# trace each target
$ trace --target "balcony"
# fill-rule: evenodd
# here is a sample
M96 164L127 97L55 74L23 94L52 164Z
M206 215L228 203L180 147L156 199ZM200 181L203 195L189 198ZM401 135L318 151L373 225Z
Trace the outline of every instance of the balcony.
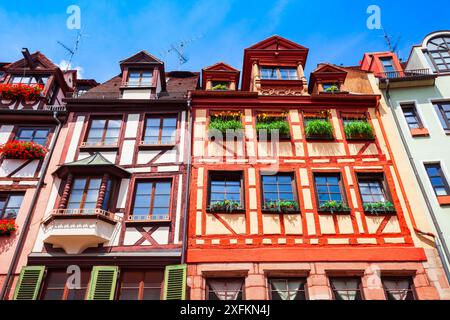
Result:
M118 236L118 232L117 223L121 221L121 218L110 212L100 209L54 209L47 218L43 220L44 238L44 242L52 245L56 248L62 248L68 254L79 254L88 248L95 248L99 245L111 241Z
M381 90L387 88L387 79L389 79L389 84L390 88L403 88L423 86L430 86L434 85L436 76L432 73L430 69L413 69L415 70L395 71L377 73L376 75L380 80L379 85Z

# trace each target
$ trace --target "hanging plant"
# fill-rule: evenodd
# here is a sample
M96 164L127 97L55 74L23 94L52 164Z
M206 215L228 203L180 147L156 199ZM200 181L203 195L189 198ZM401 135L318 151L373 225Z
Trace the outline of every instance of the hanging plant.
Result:
M389 212L395 212L395 210L394 206L391 202L387 201L383 201L385 202L380 202L364 203L363 205L364 211L376 214L378 213Z
M310 138L332 138L333 134L333 128L330 122L325 119L311 119L306 122L305 131L307 137Z
M298 210L298 206L297 202L293 201L284 201L278 200L280 201L273 201L265 202L264 206L264 210L278 212L285 212L296 211Z
M11 100L22 97L28 101L36 100L40 97L42 92L44 88L44 85L40 84L26 85L28 84L12 84L6 83L4 84L0 84L0 94L3 99L7 100Z
M218 201L211 204L209 208L211 212L212 211L215 211L230 212L230 213L236 210L238 210L242 209L240 202L228 200L223 200L225 201Z
M0 153L1 157L5 158L14 159L43 159L47 153L47 149L39 144L33 142L23 141L12 141L4 144L0 146Z
M13 232L17 230L17 226L15 223L14 219L4 219L0 220L0 236L6 235L10 235Z
M322 203L319 208L319 211L324 211L333 213L334 212L343 212L350 211L350 208L345 204L341 201L327 201L323 203Z
M232 112L226 111L228 112L222 112L212 115L210 121L209 125L209 129L214 129L219 131L222 133L226 133L227 130L238 130L243 128L241 120L241 112Z
M363 120L353 120L355 121L347 122L344 126L344 131L347 139L373 139L374 137L373 130L369 123L367 121Z

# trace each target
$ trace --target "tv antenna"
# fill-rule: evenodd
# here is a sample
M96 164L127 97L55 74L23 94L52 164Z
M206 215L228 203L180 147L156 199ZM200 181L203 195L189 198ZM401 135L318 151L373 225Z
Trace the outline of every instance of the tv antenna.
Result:
M63 47L69 54L69 58L67 66L65 71L67 71L71 66L72 61L74 56L78 50L79 46L82 36L85 36L85 34L84 34L79 31L78 31L74 46L71 48L60 41L57 41L57 43Z
M173 53L177 56L178 62L178 70L179 70L181 66L189 61L189 59L185 53L185 50L188 45L197 40L202 36L200 35L187 40L183 40L177 43L172 43L167 50L163 51L160 55L164 56L168 54Z
M382 28L384 36L386 42L390 52L395 53L397 53L398 46L400 41L401 37L398 37L397 41L393 44L392 45L391 38L383 27Z

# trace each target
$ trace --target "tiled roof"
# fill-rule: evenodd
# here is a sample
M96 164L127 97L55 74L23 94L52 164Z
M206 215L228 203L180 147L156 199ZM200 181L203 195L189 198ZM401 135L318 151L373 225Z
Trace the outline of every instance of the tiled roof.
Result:
M166 92L161 92L159 98L165 100L173 100L186 98L188 90L193 90L197 88L200 74L198 72L180 71L173 71L165 74L166 76ZM122 75L118 75L100 85L91 89L86 93L77 99L118 99L120 96L120 88L122 79Z

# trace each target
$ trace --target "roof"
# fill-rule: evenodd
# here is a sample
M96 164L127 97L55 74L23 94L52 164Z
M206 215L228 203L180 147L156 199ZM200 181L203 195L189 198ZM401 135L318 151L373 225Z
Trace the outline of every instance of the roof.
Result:
M34 52L36 53L31 54L31 57L35 65L35 69L56 69L59 67L56 65L49 59L43 54L39 51ZM7 66L8 69L25 68L29 68L25 58L24 58L12 63Z
M182 71L173 71L165 73L166 79L166 91L162 91L160 94L159 99L166 100L186 99L188 90L195 90L199 85L199 79L200 75L198 72ZM120 74L107 81L91 89L76 99L120 99L120 88L122 84L122 74Z
M163 62L157 58L146 51L145 50L141 50L141 51L121 61L120 60L120 64L134 63L142 63L159 64L163 64Z
M257 43L246 49L247 50L257 50L261 49L266 50L281 50L285 49L292 50L294 49L307 50L307 48L287 39L277 35L274 35Z
M214 64L205 68L202 69L205 71L220 71L235 72L239 72L239 70L226 63L221 61Z
M109 173L115 176L122 177L127 177L131 174L129 172L121 167L116 165L112 163L103 156L98 152L97 152L92 155L86 158L82 159L72 162L61 165L54 173L60 177L64 177L70 172L74 173L77 172L81 172L87 169L93 169L97 171L101 166L101 173Z

